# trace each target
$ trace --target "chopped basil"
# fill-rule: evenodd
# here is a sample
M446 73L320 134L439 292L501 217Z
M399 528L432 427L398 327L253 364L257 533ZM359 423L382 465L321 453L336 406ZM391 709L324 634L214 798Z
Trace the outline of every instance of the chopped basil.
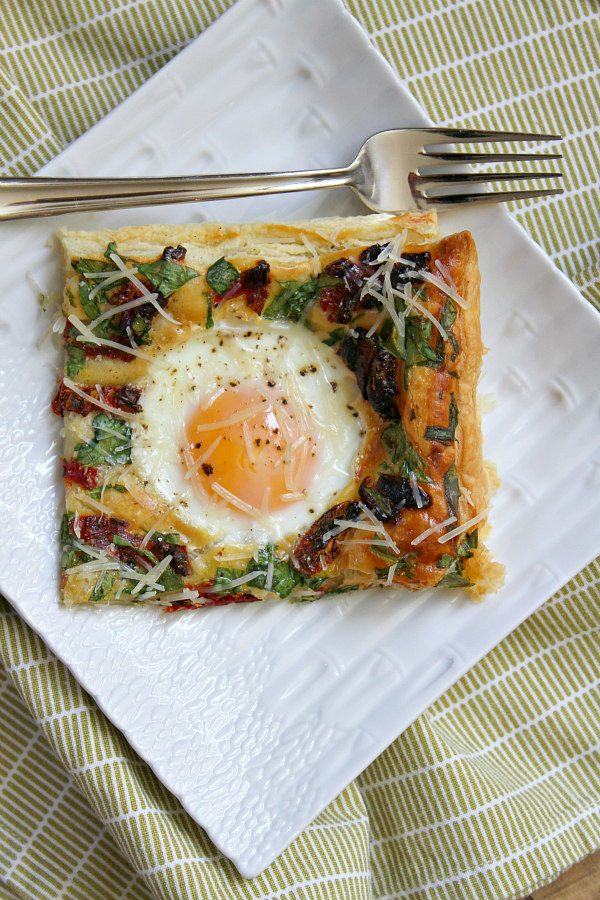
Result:
M405 338L399 334L398 330L391 319L386 319L383 324L378 334L379 341L382 347L393 355L394 357L404 359L406 358L406 351Z
M127 261L119 254L117 252L116 242L113 241L108 244L104 254L105 259L109 260L113 268L117 268L111 259L111 254L117 255L121 261L124 265Z
M425 438L432 441L436 441L444 443L448 443L455 440L455 434L458 421L458 411L453 392L450 396L449 419L449 423L447 427L441 426L427 426L425 433Z
M370 487L365 482L361 486L361 497L366 498L372 503L375 510L379 512L379 518L393 519L393 510L389 498L382 493Z
M60 544L62 549L61 566L64 570L70 568L91 560L91 556L74 546L75 539L70 528L70 524L76 515L72 512L66 512L63 516L61 524L60 535Z
M331 596L359 590L361 590L361 584L350 584L348 585L343 585L334 588L330 590L326 590L325 592L327 596Z
M394 563L398 563L398 556L391 549L386 546L380 546L375 544L371 544L369 548L370 552L387 561Z
M322 342L328 346L334 346L342 340L346 333L346 329L342 327L331 330L327 338Z
M319 577L307 577L302 573L292 568L288 560L276 557L276 550L273 545L269 544L257 550L256 557L251 559L244 570L219 568L216 573L215 586L219 591L228 589L228 585L233 581L245 575L257 572L261 575L250 582L247 587L265 589L269 564L273 562L273 578L271 590L283 598L288 597L295 587L299 586L316 589L322 585L324 579ZM235 586L232 590L236 591L245 586Z
M95 416L92 422L92 426L94 430L94 440L87 442L82 442L76 445L74 452L75 459L82 464L95 466L107 464L109 465L126 464L131 462L131 427L123 420L102 413Z
M457 552L459 558L467 559L473 556L472 550L478 548L478 529L476 528L471 534L467 534L462 542L459 546Z
M446 573L436 586L445 587L467 587L473 584L464 574L463 570L464 562L473 556L472 550L478 547L478 531L476 528L471 534L467 534L457 549L457 556L455 557L444 553L437 561L437 567L446 569Z
M451 555L447 554L443 554L437 561L437 568L449 568L453 563L456 559Z
M66 349L66 373L69 378L75 378L81 370L85 364L85 354L83 348L73 345L68 345Z
M213 307L212 299L210 295L211 294L207 294L207 308L205 324L205 328L208 330L214 326Z
M382 435L382 443L391 460L393 469L408 478L412 472L418 480L424 482L431 482L425 473L425 462L418 452L408 439L401 420L389 422Z
M291 281L283 282L281 290L263 312L263 318L270 320L280 318L289 319L296 322L300 320L309 305L315 300L319 285L319 277L314 277L305 282Z
M115 546L130 549L140 556L146 559L155 565L158 563L157 557L147 549L139 547L129 541L118 534L114 534L112 538L112 542Z
M183 544L182 538L179 533L167 533L153 532L152 536L152 540L157 540L165 542L171 544L179 546Z
M79 285L79 297L82 308L87 317L91 320L95 319L100 313L98 305L95 299L90 299L89 296L92 286L84 280L80 280Z
M90 497L93 499L99 500L104 492L109 490L113 490L122 493L126 493L126 489L123 485L119 484L108 484L105 488L101 487L94 488L88 492Z
M75 263L73 263L73 268L82 275L86 276L92 273L105 272L112 270L116 270L116 267L112 261L107 261L104 259L93 259L81 258Z
M318 275L303 282L297 281L282 282L282 288L262 314L263 318L270 319L286 318L297 322L303 317L309 307L315 300L321 288L339 284L341 279L325 275Z
M460 488L456 468L453 462L444 477L444 489L449 515L454 516L458 516L458 507L460 496Z
M449 588L462 587L467 587L472 586L473 583L467 578L459 570L458 566L454 566L449 568L446 574L436 585L438 587L445 587Z
M232 588L230 587L231 583L245 574L243 569L239 569L219 567L216 572L215 578L213 586L216 591L222 592L229 591L234 592L239 590L239 585Z
M208 284L217 294L222 295L228 290L239 277L240 274L237 268L223 257L222 257L209 267L206 273L206 280Z
M169 565L159 579L158 583L164 586L165 590L167 592L180 590L183 586L183 578Z
M150 263L138 263L137 268L139 273L148 279L154 288L165 298L169 296L193 278L198 277L198 272L192 268L173 261L162 258Z
M448 299L444 307L441 318L441 324L448 334L453 350L452 359L455 359L459 351L459 345L456 337L452 331L452 327L457 317L457 310L456 306L452 300Z
M120 579L119 575L114 570L106 570L100 575L92 592L89 598L91 602L99 602L105 600L113 591Z
M105 253L105 258L99 260L82 258L72 265L74 269L84 276L79 282L79 297L83 310L90 319L96 318L100 312L98 303L108 303L107 290L111 291L128 280L124 277L111 282L106 289L100 289L93 300L89 300L89 294L92 288L98 285L99 281L95 278L89 278L89 275L100 272L109 272L116 271L117 267L108 257L109 252L116 252L114 242L109 244Z
M131 329L137 344L145 345L152 343L149 334L151 325L151 321L145 318L138 313L135 316L131 325Z
M432 321L413 315L406 318L405 349L405 361L404 380L405 390L408 386L408 372L412 366L428 366L432 368L438 368L443 364L444 356L443 342L440 336L436 349L430 347L429 342L432 332Z

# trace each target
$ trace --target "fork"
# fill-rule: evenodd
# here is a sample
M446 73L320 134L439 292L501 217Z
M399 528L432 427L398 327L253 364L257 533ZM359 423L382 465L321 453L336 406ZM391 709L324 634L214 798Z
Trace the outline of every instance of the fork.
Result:
M367 139L350 165L341 168L278 173L126 178L0 178L0 220L45 216L81 211L212 200L329 188L350 187L370 210L391 213L415 207L419 209L441 208L462 204L500 202L561 194L562 188L486 191L488 183L538 178L561 178L561 172L464 172L464 164L561 159L560 153L492 152L459 152L449 149L450 145L466 143L520 141L549 142L563 140L559 135L516 132L431 128L425 129L403 128L380 132Z

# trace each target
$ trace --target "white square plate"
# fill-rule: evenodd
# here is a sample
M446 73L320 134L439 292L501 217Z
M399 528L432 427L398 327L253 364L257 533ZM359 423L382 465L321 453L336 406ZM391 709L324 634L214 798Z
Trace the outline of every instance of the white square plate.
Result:
M58 508L61 504L59 427L49 411L59 360L51 342L36 346L47 325L25 275L29 271L40 284L58 286L58 259L46 242L59 223L54 219L0 226L4 265L0 271L0 501L4 534L0 546L1 586L16 608L65 663L161 779L245 876L256 875L379 753L446 688L592 558L600 546L599 317L502 209L455 212L441 220L443 232L470 227L478 244L483 278L483 332L488 347L482 390L495 396L497 404L484 420L486 454L498 464L503 483L494 505L492 551L508 567L502 592L480 606L446 593L365 592L297 606L279 602L172 616L143 609L62 609L58 603ZM242 0L201 37L43 171L55 175L167 174L327 166L347 162L370 132L428 122L338 0ZM69 225L90 228L155 221L286 219L361 211L349 192L332 192L70 217Z

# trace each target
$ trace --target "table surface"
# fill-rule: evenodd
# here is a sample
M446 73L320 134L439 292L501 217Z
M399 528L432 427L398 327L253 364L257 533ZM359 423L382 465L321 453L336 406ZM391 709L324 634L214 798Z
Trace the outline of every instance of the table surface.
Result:
M585 859L568 870L553 883L533 893L527 900L600 900L600 850Z

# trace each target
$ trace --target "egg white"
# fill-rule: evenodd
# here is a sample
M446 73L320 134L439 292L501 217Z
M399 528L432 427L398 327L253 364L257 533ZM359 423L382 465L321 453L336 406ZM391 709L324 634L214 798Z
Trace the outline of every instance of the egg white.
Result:
M304 326L292 323L263 321L260 325L238 322L219 323L209 331L194 329L180 345L157 356L160 366L152 366L143 388L141 421L133 426L132 464L139 478L187 523L208 533L213 541L229 545L254 545L280 541L304 530L331 506L336 496L353 478L365 431L356 379L337 354ZM269 511L254 517L238 511L195 487L192 480L186 480L180 451L186 442L184 426L200 403L204 403L231 382L274 383L279 391L304 409L318 453L317 471L303 498L289 503L283 509Z

